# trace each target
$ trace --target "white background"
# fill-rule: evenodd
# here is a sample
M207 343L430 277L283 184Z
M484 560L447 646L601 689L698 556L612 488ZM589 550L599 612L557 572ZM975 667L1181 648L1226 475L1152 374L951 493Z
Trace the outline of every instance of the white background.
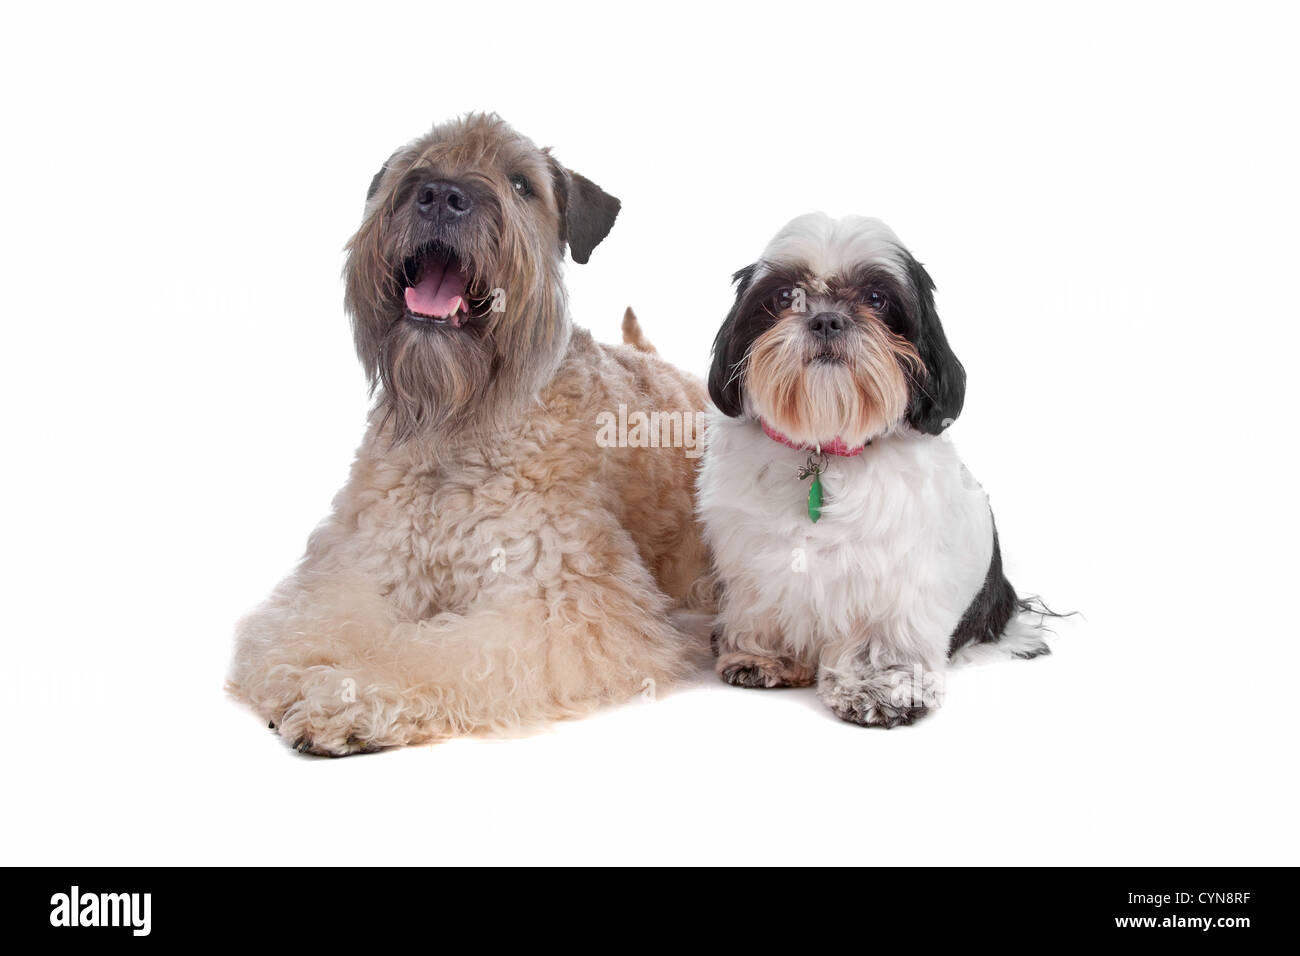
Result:
M1297 228L1296 21L1283 4L968 5L747 3L731 6L420 3L403 6L10 7L0 34L4 111L3 613L4 862L46 864L380 862L1297 864L1294 424ZM511 741L466 740L339 762L297 757L221 691L235 621L288 571L345 475L368 402L341 305L342 245L357 225L368 180L393 149L434 123L471 109L492 109L623 200L624 213L589 265L567 270L575 319L610 342L629 303L666 357L701 374L730 297L728 280L790 216L812 209L883 216L933 272L949 337L971 375L965 412L951 434L993 500L1012 582L1086 617L1060 626L1054 657L953 673L946 708L913 728L884 733L837 723L807 691L756 693L713 682Z

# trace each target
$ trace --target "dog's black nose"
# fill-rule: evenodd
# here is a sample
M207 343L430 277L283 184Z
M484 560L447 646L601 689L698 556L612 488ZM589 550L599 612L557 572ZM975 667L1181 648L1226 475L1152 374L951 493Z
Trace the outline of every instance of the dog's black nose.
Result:
M468 194L456 183L448 180L434 180L423 183L416 192L416 202L419 213L426 218L435 220L441 216L451 219L458 218L466 214L472 208L472 201Z
M847 326L847 317L840 313L834 312L822 312L814 315L807 320L807 328L815 337L823 341L829 341L841 335Z

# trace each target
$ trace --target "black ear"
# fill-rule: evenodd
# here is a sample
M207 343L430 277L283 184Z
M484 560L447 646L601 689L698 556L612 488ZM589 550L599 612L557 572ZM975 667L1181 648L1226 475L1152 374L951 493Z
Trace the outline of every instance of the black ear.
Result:
M608 235L621 208L620 201L583 176L566 169L552 159L553 178L562 217L561 236L568 243L572 259L579 264L587 263L594 248Z
M373 177L367 191L366 200L368 201L373 198L378 189L384 175L387 170L386 164Z
M371 180L366 196L367 203L374 197L378 190L384 176L388 170L393 160L398 154L400 150L390 156L381 167Z
M924 379L917 375L912 383L908 414L909 425L925 433L937 435L946 429L960 415L964 401L966 375L964 368L948 344L934 302L934 283L922 265L908 255L907 262L910 282L916 297L914 324L910 338L924 364L926 372Z
M735 302L715 338L713 346L713 360L708 379L708 388L711 399L721 412L733 418L742 415L743 403L740 380L741 366L750 343L742 331L742 307L757 267L755 262L735 272L732 278L736 288Z

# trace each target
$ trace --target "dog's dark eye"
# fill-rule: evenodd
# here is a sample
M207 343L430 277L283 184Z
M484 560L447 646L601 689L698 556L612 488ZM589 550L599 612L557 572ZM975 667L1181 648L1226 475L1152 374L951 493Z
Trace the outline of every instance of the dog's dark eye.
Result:
M876 290L868 290L862 294L863 304L876 311L885 311L888 305L888 301L880 291Z
M533 191L531 185L526 177L521 174L514 174L509 177L509 181L519 195L529 197L533 195Z
M786 287L778 290L773 297L773 302L777 311L784 311L790 309L794 301L795 290L791 287Z

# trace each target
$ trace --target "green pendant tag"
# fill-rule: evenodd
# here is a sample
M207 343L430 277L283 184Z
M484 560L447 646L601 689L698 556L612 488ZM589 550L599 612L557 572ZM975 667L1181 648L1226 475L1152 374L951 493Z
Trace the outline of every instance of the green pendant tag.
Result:
M808 513L812 522L816 523L819 519L821 515L821 508L823 500L822 486L819 472L815 473L808 494Z
M807 506L808 514L812 522L816 523L820 519L823 500L823 490L821 480L821 474L825 467L826 461L825 456L818 450L815 454L810 455L804 467L799 470L797 474L798 479L802 481L812 477L812 482L808 493Z

